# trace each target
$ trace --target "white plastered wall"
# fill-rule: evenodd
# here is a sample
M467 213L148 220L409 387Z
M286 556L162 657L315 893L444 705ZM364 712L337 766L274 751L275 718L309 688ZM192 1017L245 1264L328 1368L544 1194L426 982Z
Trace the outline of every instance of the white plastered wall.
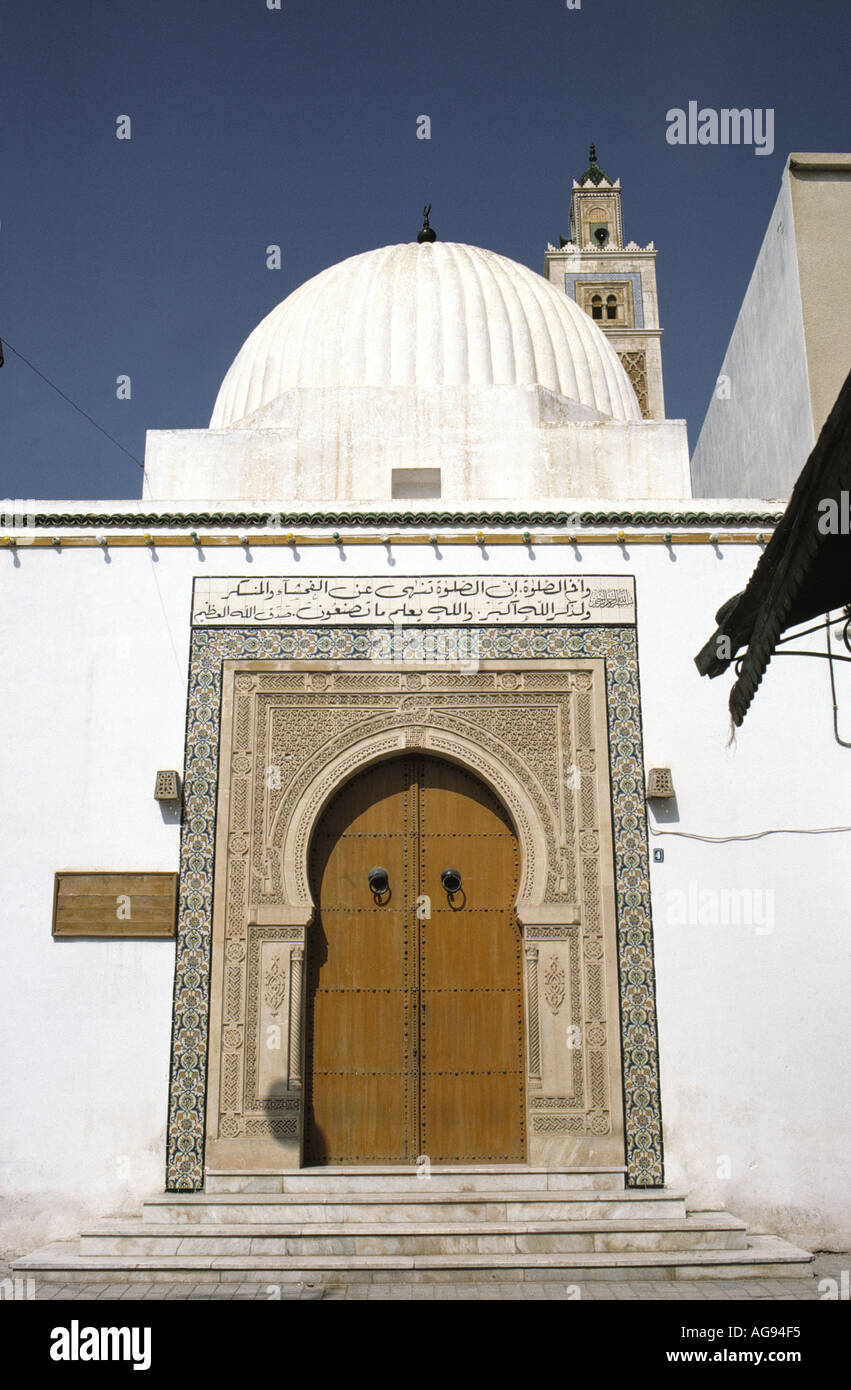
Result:
M727 679L700 680L692 656L712 632L716 607L744 585L758 557L758 546L584 546L477 546L375 546L302 548L209 548L201 560L194 549L96 548L0 552L1 687L7 735L0 746L4 790L0 836L4 889L0 1015L3 1037L3 1248L19 1253L47 1240L73 1237L90 1217L137 1210L141 1198L163 1188L174 944L160 941L51 941L52 876L57 868L177 870L179 831L164 820L152 795L155 770L182 765L192 575L233 574L629 573L636 575L646 764L672 766L680 820L660 827L721 836L770 828L851 825L850 753L834 744L825 662L775 660L734 747L728 747ZM665 850L665 863L652 866L667 1182L687 1189L696 1205L722 1205L759 1226L813 1247L848 1248L851 1233L845 1176L851 1108L845 1054L850 837L791 835L723 846L675 837L650 839ZM673 891L708 888L774 892L772 927L678 924ZM120 510L120 503L92 503L95 513ZM839 699L851 722L851 687Z
M815 442L804 332L794 218L788 168L783 173L781 188L729 342L691 463L692 490L695 497L733 495L739 496L787 498Z
M255 416L247 429L148 431L146 444L144 498L158 505L164 497L189 502L230 492L255 508L273 497L286 498L288 506L314 510L316 497L334 498L338 507L369 498L377 507L391 501L393 468L440 467L440 493L432 499L435 506L496 504L527 506L530 497L545 505L565 496L686 497L690 489L685 421L619 421L597 418L592 410L539 387L490 386L486 388L296 389L285 392Z

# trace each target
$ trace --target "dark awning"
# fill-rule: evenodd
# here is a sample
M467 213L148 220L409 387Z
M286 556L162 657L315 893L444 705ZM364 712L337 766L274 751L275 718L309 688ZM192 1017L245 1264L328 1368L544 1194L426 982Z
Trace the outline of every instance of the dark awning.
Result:
M851 604L851 377L850 373L796 484L787 507L745 590L727 601L716 614L718 629L694 660L701 674L713 678L727 669L743 646L747 647L739 675L730 693L729 706L735 726L741 725L783 631L820 615Z

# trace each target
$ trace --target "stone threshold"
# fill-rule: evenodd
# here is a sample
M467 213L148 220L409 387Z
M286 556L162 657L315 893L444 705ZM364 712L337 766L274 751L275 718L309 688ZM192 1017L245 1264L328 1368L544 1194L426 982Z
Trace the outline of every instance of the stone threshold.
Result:
M382 1189L355 1191L348 1187L338 1190L291 1192L203 1192L158 1194L144 1200L145 1209L158 1207L253 1206L260 1208L291 1205L312 1206L351 1204L406 1204L415 1205L439 1203L479 1204L524 1204L535 1202L620 1204L685 1202L686 1193L665 1188L595 1189L541 1189L533 1188L461 1190L454 1189L421 1191L419 1187L388 1192Z

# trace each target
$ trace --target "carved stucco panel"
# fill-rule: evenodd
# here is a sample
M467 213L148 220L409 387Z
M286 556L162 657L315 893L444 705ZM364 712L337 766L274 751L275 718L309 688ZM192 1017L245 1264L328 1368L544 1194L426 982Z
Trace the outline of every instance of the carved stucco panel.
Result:
M338 787L363 766L404 749L425 749L472 767L489 782L511 812L521 846L524 873L517 905L522 920L526 909L551 903L557 919L564 919L566 892L576 899L578 850L584 851L582 885L590 885L590 935L600 932L594 894L597 841L592 671L561 672L313 671L284 673L260 670L234 679L227 939L238 938L249 915L273 920L276 907L301 910L307 923L312 906L306 868L310 835L320 811ZM262 929L254 925L246 958L226 968L220 1126L223 1134L252 1134L278 1132L257 1113L295 1105L301 1083L302 945L281 947L280 931L300 936L299 928ZM525 955L528 1081L537 1103L571 1118L566 1132L581 1134L608 1112L608 1074L604 1052L589 1047L585 1026L600 1016L600 959L582 949L586 911L581 912L582 926L549 929L559 937L544 948L541 928ZM249 884L246 870L249 854L256 869ZM541 1133L559 1133L551 1124Z
M228 923L217 966L221 1024L212 1019L210 1080L219 1072L221 1134L247 1142L265 1138L298 1141L304 929L311 913L305 867L310 831L329 796L353 771L408 747L448 756L477 771L502 799L514 820L527 870L517 909L536 953L539 1080L533 1086L530 1048L530 1132L554 1143L559 1136L604 1135L611 1131L612 1044L619 1038L610 982L616 977L612 913L601 901L601 886L613 872L610 828L601 840L601 814L608 815L605 687L602 663L580 660L579 668L555 670L544 661L468 671L366 669L359 661L312 663L313 670L285 669L255 662L235 673L227 716L229 813L221 855ZM268 966L253 973L242 943L282 944L270 931L292 931L278 968L287 981L287 998L270 1021L264 1012L278 996L263 985ZM259 1052L262 1028L283 1024L286 1037L271 1064ZM267 781L271 750L287 752L294 772L277 787ZM581 1027L581 1049L557 1048L555 1027ZM288 880L284 867L297 863L302 872ZM283 1119L269 1102L278 1100L288 1107ZM535 1009L527 994L527 1029ZM578 982L580 1024L574 1024ZM578 964L572 940L580 942Z

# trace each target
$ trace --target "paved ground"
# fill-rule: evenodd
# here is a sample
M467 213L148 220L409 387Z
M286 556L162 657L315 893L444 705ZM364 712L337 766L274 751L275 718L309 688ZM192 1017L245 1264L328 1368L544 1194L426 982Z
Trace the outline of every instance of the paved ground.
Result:
M848 1297L851 1266L851 1253L818 1255L813 1266L815 1273L812 1279L669 1281L587 1281L581 1285L541 1281L499 1285L488 1283L350 1285L337 1287L277 1286L258 1285L253 1283L232 1284L184 1283L174 1285L100 1282L83 1285L38 1284L35 1289L35 1300L243 1300L268 1301L278 1296L283 1301L306 1300L563 1300L576 1297L596 1301L643 1300L780 1301L819 1300L830 1294ZM7 1260L0 1263L0 1280L12 1277Z

